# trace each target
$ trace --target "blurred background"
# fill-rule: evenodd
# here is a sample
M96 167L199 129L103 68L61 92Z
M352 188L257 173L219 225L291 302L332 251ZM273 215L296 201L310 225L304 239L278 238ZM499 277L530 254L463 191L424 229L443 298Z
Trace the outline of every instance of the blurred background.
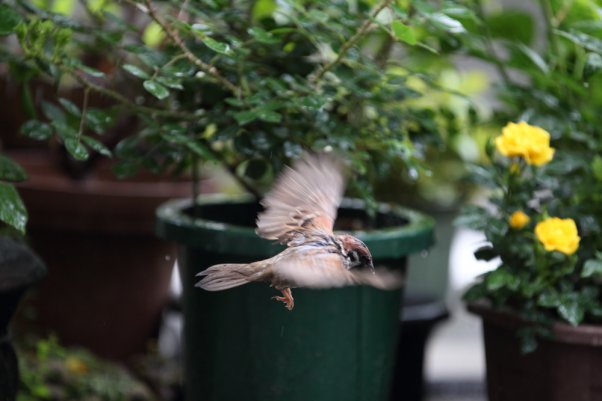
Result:
M370 1L208 1L9 0L0 4L0 144L0 218L2 222L0 341L0 400L185 400L187 394L201 394L209 399L228 399L228 380L221 379L219 390L196 393L196 381L220 381L218 372L230 372L222 337L254 325L238 322L230 327L224 316L239 316L236 302L191 291L195 272L244 246L250 250L231 253L232 261L271 256L277 248L252 242L256 203L224 210L191 199L262 197L281 169L308 150L337 152L350 171L347 196L362 199L361 213L345 219L348 228L369 231L417 221L421 231L393 254L382 256L382 264L407 271L405 290L386 299L369 291L346 292L348 303L373 312L372 320L353 322L358 333L368 326L390 333L376 338L391 348L367 351L380 365L355 367L368 378L360 383L340 381L341 387L357 386L358 400L486 401L485 366L480 319L468 313L461 295L480 275L496 267L499 261L478 262L472 254L486 242L484 233L454 223L466 205L483 204L488 193L477 174L506 122L531 115L520 107L553 101L542 92L526 98L533 83L555 84L544 77L562 59L553 50L574 62L573 49L583 45L583 78L592 90L602 83L597 73L602 67L601 48L602 6L593 1ZM242 291L233 296L250 304L246 322L281 315L280 309L255 305L256 293ZM240 240L220 236L229 223L246 228ZM265 381L277 400L286 393L287 383ZM204 320L216 342L193 339ZM264 346L255 331L246 340L245 352ZM263 380L253 354L242 364ZM579 43L579 29L588 30L596 42ZM211 243L212 249L200 256L187 249ZM395 215L388 203L415 210ZM303 365L285 377L305 376ZM273 356L274 366L287 367L287 362ZM559 44L554 29L568 32ZM323 399L338 400L331 390ZM348 316L333 306L334 316ZM193 364L203 354L203 367ZM339 339L355 335L337 332Z

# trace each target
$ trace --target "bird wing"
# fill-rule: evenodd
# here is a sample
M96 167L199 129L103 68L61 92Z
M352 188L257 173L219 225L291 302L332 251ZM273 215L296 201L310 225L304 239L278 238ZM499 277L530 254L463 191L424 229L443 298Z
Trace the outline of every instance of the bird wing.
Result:
M265 210L258 215L256 232L261 237L289 245L299 245L309 238L316 234L332 234L336 213L344 191L343 165L331 155L327 154L307 155L295 163L292 168L286 167L284 172L279 177L271 190L262 201Z
M401 274L382 268L378 269L374 272L367 270L348 270L344 264L343 258L338 254L316 250L309 252L295 252L288 255L275 262L272 266L273 282L274 286L279 289L300 287L320 289L358 285L367 285L386 290L401 288L404 279Z

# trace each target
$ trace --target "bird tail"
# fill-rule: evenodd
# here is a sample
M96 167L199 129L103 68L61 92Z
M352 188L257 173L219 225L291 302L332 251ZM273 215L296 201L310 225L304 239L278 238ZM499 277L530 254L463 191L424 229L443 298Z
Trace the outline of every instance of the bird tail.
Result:
M198 273L197 276L203 277L195 286L208 291L220 291L240 286L252 281L258 281L257 270L254 263L250 264L220 264L212 266Z

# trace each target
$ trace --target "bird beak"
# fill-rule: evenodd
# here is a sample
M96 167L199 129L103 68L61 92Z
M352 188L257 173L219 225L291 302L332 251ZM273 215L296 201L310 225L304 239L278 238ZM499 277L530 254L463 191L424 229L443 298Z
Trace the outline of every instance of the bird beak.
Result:
M375 270L372 259L370 259L369 264L370 270L371 270L373 274L375 274Z

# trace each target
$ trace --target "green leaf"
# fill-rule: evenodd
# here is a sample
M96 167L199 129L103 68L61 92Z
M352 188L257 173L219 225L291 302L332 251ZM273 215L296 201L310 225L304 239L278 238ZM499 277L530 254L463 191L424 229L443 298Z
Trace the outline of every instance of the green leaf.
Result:
M254 4L252 10L252 14L253 20L257 21L266 18L271 17L273 13L278 9L278 5L276 0L257 0Z
M428 15L428 17L433 24L439 28L450 33L457 34L467 32L461 22L442 13L437 12Z
M36 140L48 140L52 135L52 129L49 124L41 122L37 120L30 120L23 124L20 130L21 134Z
M178 78L160 76L155 79L161 84L167 87L172 89L183 90L184 88L182 85L181 80L177 79Z
M272 35L272 33L268 32L263 29L259 27L253 27L248 30L248 32L253 38L259 42L269 44L273 44L278 43L281 41L280 40Z
M71 156L72 156L77 160L87 160L89 156L89 153L85 147L81 142L81 141L76 138L72 137L66 137L64 141L65 146Z
M45 117L52 122L65 122L66 118L64 112L60 108L53 104L45 101L43 101L41 107L42 105L42 111Z
M234 114L234 117L241 126L251 122L257 119L259 114L255 111L244 111L242 112L238 112Z
M107 157L111 157L112 155L111 151L101 142L97 140L94 138L87 136L82 136L81 139L84 143L97 152Z
M105 77L105 73L96 69L95 69L81 64L77 66L80 70L93 77L100 78Z
M144 79L146 80L150 78L150 75L140 68L134 65L130 64L127 64L123 65L123 68L131 74L139 78Z
M486 276L485 283L488 290L493 291L498 290L505 287L510 288L514 288L519 281L514 275L507 270L500 267L490 273Z
M4 183L0 183L0 220L13 227L23 234L25 233L25 229L28 217L26 209L18 193L12 184Z
M506 39L510 41L523 43L528 45L532 43L535 32L535 25L532 17L530 13L514 9L511 9L491 14L486 17L485 23L489 31L493 37Z
M552 307L558 307L560 303L560 297L557 291L553 290L546 290L539 295L537 302L539 306L551 308Z
M0 35L8 35L14 33L17 26L21 21L22 19L19 13L18 13L11 7L7 5L0 5Z
M88 109L85 115L88 126L95 132L99 134L103 134L112 123L114 118L106 111L97 109Z
M590 51L595 52L599 54L602 53L602 40L584 33L575 31L568 32L564 31L556 30L555 33L560 36L565 38L577 45L582 47Z
M206 36L202 38L202 40L205 45L212 50L216 52L224 55L228 55L232 54L232 51L229 45L218 41L210 37Z
M539 54L529 47L523 44L518 44L517 49L531 61L533 65L535 65L539 70L545 74L549 73L549 68L547 64L544 60Z
M156 81L152 80L146 80L143 84L144 88L150 93L154 96L161 100L164 99L169 96L169 91L167 88L160 84Z
M257 117L261 120L266 122L277 123L281 122L282 118L281 114L278 113L274 111L268 110L259 110L257 113Z
M77 130L72 127L66 123L62 121L54 121L50 124L55 130L58 135L64 140L67 138L75 138L77 135Z
M585 311L577 299L571 298L567 299L563 299L559 307L557 309L560 316L574 326L579 325L583 320Z
M59 98L58 100L65 110L72 115L80 117L81 113L79 107L69 100L64 98Z
M583 269L581 275L582 278L585 278L593 276L598 276L602 275L602 260L596 259L588 259L584 264Z
M7 157L0 155L0 180L6 181L17 182L23 181L27 179L27 175L24 169L19 165Z
M417 41L414 29L410 26L406 25L398 20L394 20L391 24L392 30L396 38L401 41L411 45L416 45Z

